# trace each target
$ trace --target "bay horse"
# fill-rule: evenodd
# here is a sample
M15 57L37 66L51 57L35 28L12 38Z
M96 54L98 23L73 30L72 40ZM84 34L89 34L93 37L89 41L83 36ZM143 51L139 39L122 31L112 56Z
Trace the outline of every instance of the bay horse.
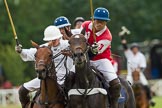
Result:
M135 70L132 74L133 82L133 87L132 85L134 92L136 103L136 108L149 108L149 100L147 96L146 90L140 81L140 71Z
M45 46L39 47L39 45L33 42L32 41L32 45L37 49L35 56L35 69L37 73L37 77L41 80L40 87L40 93L35 99L33 104L29 107L32 108L64 108L65 106L64 101L65 103L64 96L61 94L60 89L60 88L57 82L56 72L55 69L55 65L53 59L53 53L49 44L49 46Z
M80 34L71 36L69 41L71 54L75 64L75 73L74 77L71 82L73 84L69 85L71 86L68 92L69 100L68 107L71 108L110 108L110 99L108 102L107 94L103 88L103 84L104 80L102 76L95 71L94 71L93 67L90 67L89 59L88 54L89 47L85 38L84 35ZM119 104L119 108L136 108L135 105L135 100L132 88L130 84L125 80L121 78L119 78L121 82L122 86L122 90L126 91L124 93L125 97L124 106L122 105L120 106Z

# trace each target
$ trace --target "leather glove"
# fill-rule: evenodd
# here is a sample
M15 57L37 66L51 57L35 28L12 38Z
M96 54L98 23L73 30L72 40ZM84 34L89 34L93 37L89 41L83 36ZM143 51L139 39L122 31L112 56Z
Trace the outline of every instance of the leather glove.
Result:
M21 53L22 51L22 45L20 43L17 47L17 45L15 46L15 50L17 53Z
M62 54L66 56L72 56L71 52L68 50L62 50L61 53Z
M96 55L97 53L98 55L98 47L99 47L97 43L93 43L91 47L91 49L92 53Z

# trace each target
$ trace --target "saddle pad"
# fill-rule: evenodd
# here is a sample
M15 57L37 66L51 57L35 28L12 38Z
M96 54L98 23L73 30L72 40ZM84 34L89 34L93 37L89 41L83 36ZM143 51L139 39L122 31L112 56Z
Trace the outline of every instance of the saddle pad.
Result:
M86 94L85 91L85 89L73 89L69 90L68 95L68 96L75 95L84 95L84 92L87 96L88 95L91 95L100 93L104 95L107 95L107 91L105 89L101 88L95 88L91 89L87 89L87 90Z
M125 89L122 87L120 92L120 96L118 100L118 103L124 103L125 102L127 97Z

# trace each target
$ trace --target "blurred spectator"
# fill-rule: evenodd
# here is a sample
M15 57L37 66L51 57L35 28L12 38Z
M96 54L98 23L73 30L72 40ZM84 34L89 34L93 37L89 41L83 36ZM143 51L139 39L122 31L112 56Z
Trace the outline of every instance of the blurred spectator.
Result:
M85 21L83 17L76 17L74 21L74 29L80 29L83 22Z
M11 89L13 87L12 83L8 80L5 79L2 85L2 89Z
M78 34L82 33L81 32L81 26L84 21L84 18L82 17L76 17L74 21L74 29L71 30L71 32L73 35Z

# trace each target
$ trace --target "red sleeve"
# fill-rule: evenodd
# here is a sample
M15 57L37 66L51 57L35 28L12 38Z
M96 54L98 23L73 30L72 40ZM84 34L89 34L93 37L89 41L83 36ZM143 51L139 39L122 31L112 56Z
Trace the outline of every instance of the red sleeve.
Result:
M112 41L112 37L111 33L107 27L108 40Z
M88 28L87 27L91 21L86 21L82 23L82 27L84 28Z

